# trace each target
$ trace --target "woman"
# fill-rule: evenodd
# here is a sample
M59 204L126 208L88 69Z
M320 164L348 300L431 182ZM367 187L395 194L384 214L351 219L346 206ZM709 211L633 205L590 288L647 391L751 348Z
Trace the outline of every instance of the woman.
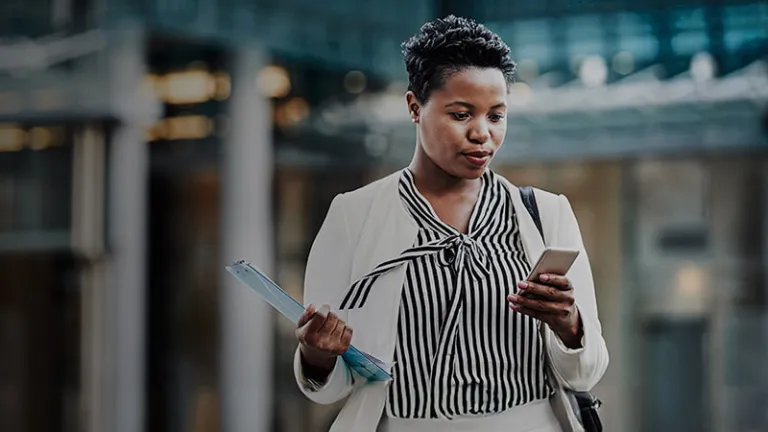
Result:
M537 197L548 245L579 249L581 254L567 275L543 275L537 284L523 282L545 245L516 188L487 167L502 144L506 130L506 100L515 67L506 45L493 32L469 20L451 16L424 25L419 33L404 44L404 54L410 82L406 100L411 119L417 126L416 150L410 167L360 189L335 197L310 253L305 281L305 302L309 304L296 329L299 345L293 366L301 390L315 403L330 404L350 396L331 429L341 431L375 431L383 414L389 431L460 431L552 432L571 429L575 418L565 405L549 403L562 386L582 391L596 385L608 365L608 356L598 320L592 277L575 217L566 198L538 191ZM368 382L353 374L339 357L351 344L393 365L391 382Z

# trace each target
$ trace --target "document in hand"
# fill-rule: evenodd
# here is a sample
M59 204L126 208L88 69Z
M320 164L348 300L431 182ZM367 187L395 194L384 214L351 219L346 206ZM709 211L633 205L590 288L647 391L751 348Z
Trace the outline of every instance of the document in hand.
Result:
M305 308L262 272L249 263L241 260L231 265L226 267L227 271L258 293L266 301L296 325ZM364 378L370 381L387 381L392 379L390 372L391 366L372 356L359 350L352 345L342 356L351 369Z

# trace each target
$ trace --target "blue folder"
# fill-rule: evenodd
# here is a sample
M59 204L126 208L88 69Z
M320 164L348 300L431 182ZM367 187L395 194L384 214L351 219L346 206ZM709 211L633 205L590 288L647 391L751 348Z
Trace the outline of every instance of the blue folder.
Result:
M295 324L306 309L262 272L246 261L239 261L226 267L227 271L251 288L273 307ZM362 377L370 381L387 381L392 379L390 372L391 367L373 356L361 351L353 346L348 349L342 356L343 360L349 365L352 370Z

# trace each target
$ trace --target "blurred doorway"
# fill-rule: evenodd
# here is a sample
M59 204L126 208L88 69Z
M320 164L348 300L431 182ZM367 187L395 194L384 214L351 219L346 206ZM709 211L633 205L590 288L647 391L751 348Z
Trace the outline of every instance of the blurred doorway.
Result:
M4 430L23 432L73 432L81 430L79 419L80 387L80 333L81 304L77 264L71 254L66 252L34 252L24 253L0 252L0 278L2 285L0 292L0 415Z
M199 166L193 169L169 172L162 170L153 171L150 178L148 281L147 303L148 311L147 392L147 430L151 432L214 432L220 430L218 399L219 314L218 291L220 268L220 183L217 171Z
M30 123L0 124L0 291L0 417L3 431L34 432L73 432L83 430L86 422L83 417L85 369L81 353L86 349L87 339L83 328L84 296L81 276L87 265L78 252L79 238L74 232L83 213L76 201L82 195L76 192L78 179L86 178L91 172L82 163L83 131L98 124L94 122L76 124Z
M645 382L643 409L645 422L641 430L649 432L709 431L710 420L704 410L707 400L707 368L704 360L707 353L707 322L701 319L660 319L649 320L644 326L643 338L645 345L642 375Z
M182 92L164 97L163 115L149 135L150 166L147 217L147 294L146 411L148 432L216 432L220 430L218 373L220 352L219 279L221 272L221 181L219 165L223 142L222 125L227 122L226 107L230 89L226 63L228 51L202 41L154 36L148 41L147 66L154 77L179 82L202 75L217 82L215 95Z

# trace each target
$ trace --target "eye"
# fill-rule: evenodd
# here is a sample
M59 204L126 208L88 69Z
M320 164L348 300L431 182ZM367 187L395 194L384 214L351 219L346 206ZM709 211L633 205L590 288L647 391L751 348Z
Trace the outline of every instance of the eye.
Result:
M451 114L456 120L461 121L466 120L469 118L469 114L465 112L453 112L455 113L451 113Z
M498 122L504 119L506 115L502 114L493 114L489 116L492 122Z

